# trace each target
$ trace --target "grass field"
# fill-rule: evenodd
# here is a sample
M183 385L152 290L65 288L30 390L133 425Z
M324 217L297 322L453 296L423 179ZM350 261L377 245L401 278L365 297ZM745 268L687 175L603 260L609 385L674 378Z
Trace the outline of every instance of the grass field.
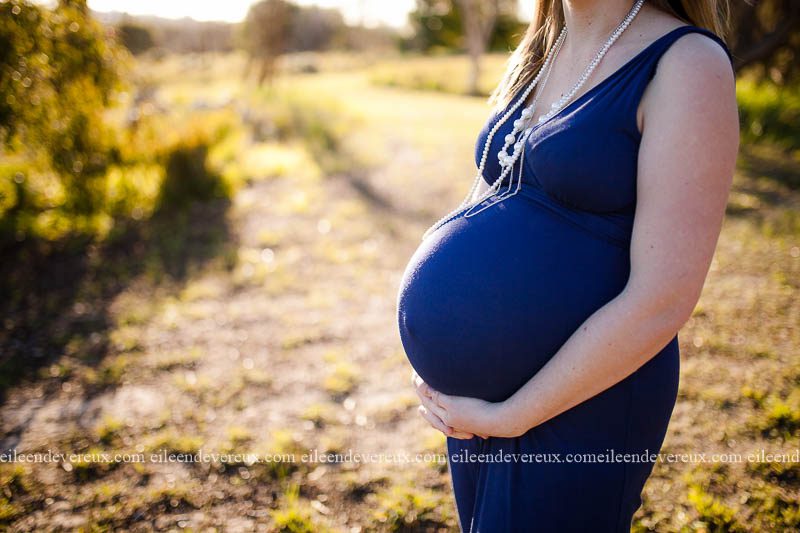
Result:
M489 110L483 99L458 95L459 89L428 81L449 63L448 80L467 63L421 58L409 63L421 81L396 83L398 60L334 58L315 73L291 73L261 90L242 80L240 56L219 56L139 64L139 81L156 89L150 112L164 115L164 130L215 113L229 124L209 153L209 164L236 188L231 200L193 206L187 214L144 226L134 239L93 246L77 259L69 255L36 267L32 290L46 291L60 313L36 334L46 355L34 373L4 385L0 414L3 448L21 451L86 454L233 453L276 454L273 461L253 463L247 456L214 462L99 461L90 456L62 462L0 464L0 526L12 530L204 530L215 527L225 531L458 531L444 454L444 438L419 418L395 321L396 290L405 264L427 226L462 199L474 175L473 142ZM800 299L800 155L768 144L744 144L723 231L702 299L681 333L682 366L679 399L662 452L708 454L708 460L657 464L635 518L634 531L800 531L800 462L711 461L711 454L792 453L800 449ZM384 461L328 463L300 458L313 451L388 455ZM417 463L394 462L401 454L429 454ZM486 74L500 72L500 60L492 58Z

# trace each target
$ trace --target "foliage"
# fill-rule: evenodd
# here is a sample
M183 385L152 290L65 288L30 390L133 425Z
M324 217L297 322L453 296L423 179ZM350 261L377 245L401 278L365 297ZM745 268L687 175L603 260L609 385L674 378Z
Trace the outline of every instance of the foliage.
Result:
M150 30L143 26L134 23L126 22L119 25L116 29L117 36L121 44L125 46L132 54L137 55L142 54L154 46L154 39Z
M422 51L445 50L452 51L463 49L464 34L461 8L458 2L451 0L417 0L416 9L409 14L409 19L415 31L410 43L412 47ZM516 2L501 2L501 9L496 21L489 43L489 51L507 51L516 45L524 32L525 24L516 17Z
M13 170L5 166L0 176L3 182L0 219L4 219L3 228L14 233L18 217L23 211L33 212L51 209L57 206L78 216L87 216L96 212L103 199L103 176L108 166L116 160L115 133L105 123L104 110L111 105L115 92L120 86L126 55L105 36L101 27L90 18L84 0L61 1L52 11L23 0L12 0L0 4L0 94L6 95L0 102L0 141L7 151L18 155L19 166ZM49 175L47 188L38 191L30 187L29 172Z
M350 28L346 26L340 10L333 8L321 8L317 6L300 6L284 0L261 0L251 6L241 28L240 39L242 47L252 56L259 57L269 54L279 54L289 52L325 50L337 44L345 44L346 33Z
M186 209L192 201L199 201L203 202L215 199L228 198L232 191L229 183L225 182L219 174L209 169L208 164L208 157L210 141L202 135L183 140L168 153L165 167L166 173L156 205L157 211L170 211L176 208Z
M263 0L250 6L242 28L243 47L251 57L277 56L288 50L288 41L291 28L291 22L296 6L284 0Z
M743 140L749 142L770 141L790 150L800 149L800 130L796 127L800 120L800 88L797 84L782 87L770 81L764 81L756 82L749 78L737 80L737 97L739 102L741 131Z
M734 61L738 71L746 69L758 77L760 81L769 80L779 85L800 83L800 63L796 60L800 51L800 4L795 0L760 0L735 2L731 3L731 31L729 40Z
M192 202L228 197L232 192L231 181L223 178L209 162L210 153L232 130L231 114L194 113L195 121L184 121L180 117L148 116L122 127L111 120L111 113L121 90L129 88L125 81L130 63L128 53L113 42L90 16L83 1L64 1L51 10L22 0L0 3L0 42L9 45L0 47L0 88L7 96L0 104L0 130L6 156L0 162L0 247L32 237L54 242L70 234L103 237L122 219L142 220L158 211L187 208Z

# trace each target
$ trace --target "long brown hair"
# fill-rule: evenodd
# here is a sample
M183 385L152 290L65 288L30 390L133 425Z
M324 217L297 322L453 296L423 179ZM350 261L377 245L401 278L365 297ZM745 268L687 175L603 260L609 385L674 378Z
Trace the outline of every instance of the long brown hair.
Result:
M500 82L489 97L489 103L494 105L496 109L503 109L509 104L515 94L530 83L543 64L547 54L557 38L565 20L561 0L536 0L531 22L520 43L508 58L505 72ZM653 6L677 17L686 23L711 30L724 40L729 32L730 7L729 0L646 0Z

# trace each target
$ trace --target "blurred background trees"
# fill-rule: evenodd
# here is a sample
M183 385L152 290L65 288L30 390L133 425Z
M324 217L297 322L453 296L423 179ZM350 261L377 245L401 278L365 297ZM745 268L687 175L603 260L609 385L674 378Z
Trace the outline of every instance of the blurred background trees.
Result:
M274 75L277 59L289 50L293 21L297 7L284 0L263 0L251 6L242 28L243 45L249 56L249 60L247 70L254 66L258 69L257 77L259 84L270 81Z
M124 46L134 55L139 55L151 49L155 45L152 33L148 27L132 22L125 21L118 25L116 30L119 41Z
M442 50L457 51L466 50L470 59L470 68L466 84L466 93L471 94L479 94L478 86L481 74L481 58L488 51L505 51L513 48L522 36L526 25L518 19L518 3L514 0L492 0L488 1L468 0L417 0L416 9L408 16L414 28L414 33L410 43L411 47L423 51Z
M412 33L404 44L405 48L425 52L457 52L466 50L465 34L468 27L463 15L465 5L476 14L478 19L491 22L491 28L486 25L486 40L485 51L504 52L514 48L528 24L518 18L518 2L505 0L487 2L485 7L479 6L476 12L476 5L469 0L464 4L462 0L417 0L415 9L409 15L409 21L412 27Z
M795 0L754 0L752 4L741 1L732 3L732 29L730 43L733 53L737 70L752 67L760 78L768 78L775 83L782 84L792 81L797 81L800 74L800 3Z

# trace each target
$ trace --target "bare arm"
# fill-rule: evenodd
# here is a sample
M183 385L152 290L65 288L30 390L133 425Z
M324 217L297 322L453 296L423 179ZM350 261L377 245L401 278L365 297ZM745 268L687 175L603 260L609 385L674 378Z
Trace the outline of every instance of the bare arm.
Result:
M495 404L432 393L432 409L448 427L480 435L517 436L596 395L629 376L662 349L689 318L699 298L713 256L723 221L740 139L733 70L723 50L709 39L692 33L680 39L663 55L642 107L645 121L638 159L637 202L631 245L631 271L627 284L621 293L590 316L538 373L505 402Z

